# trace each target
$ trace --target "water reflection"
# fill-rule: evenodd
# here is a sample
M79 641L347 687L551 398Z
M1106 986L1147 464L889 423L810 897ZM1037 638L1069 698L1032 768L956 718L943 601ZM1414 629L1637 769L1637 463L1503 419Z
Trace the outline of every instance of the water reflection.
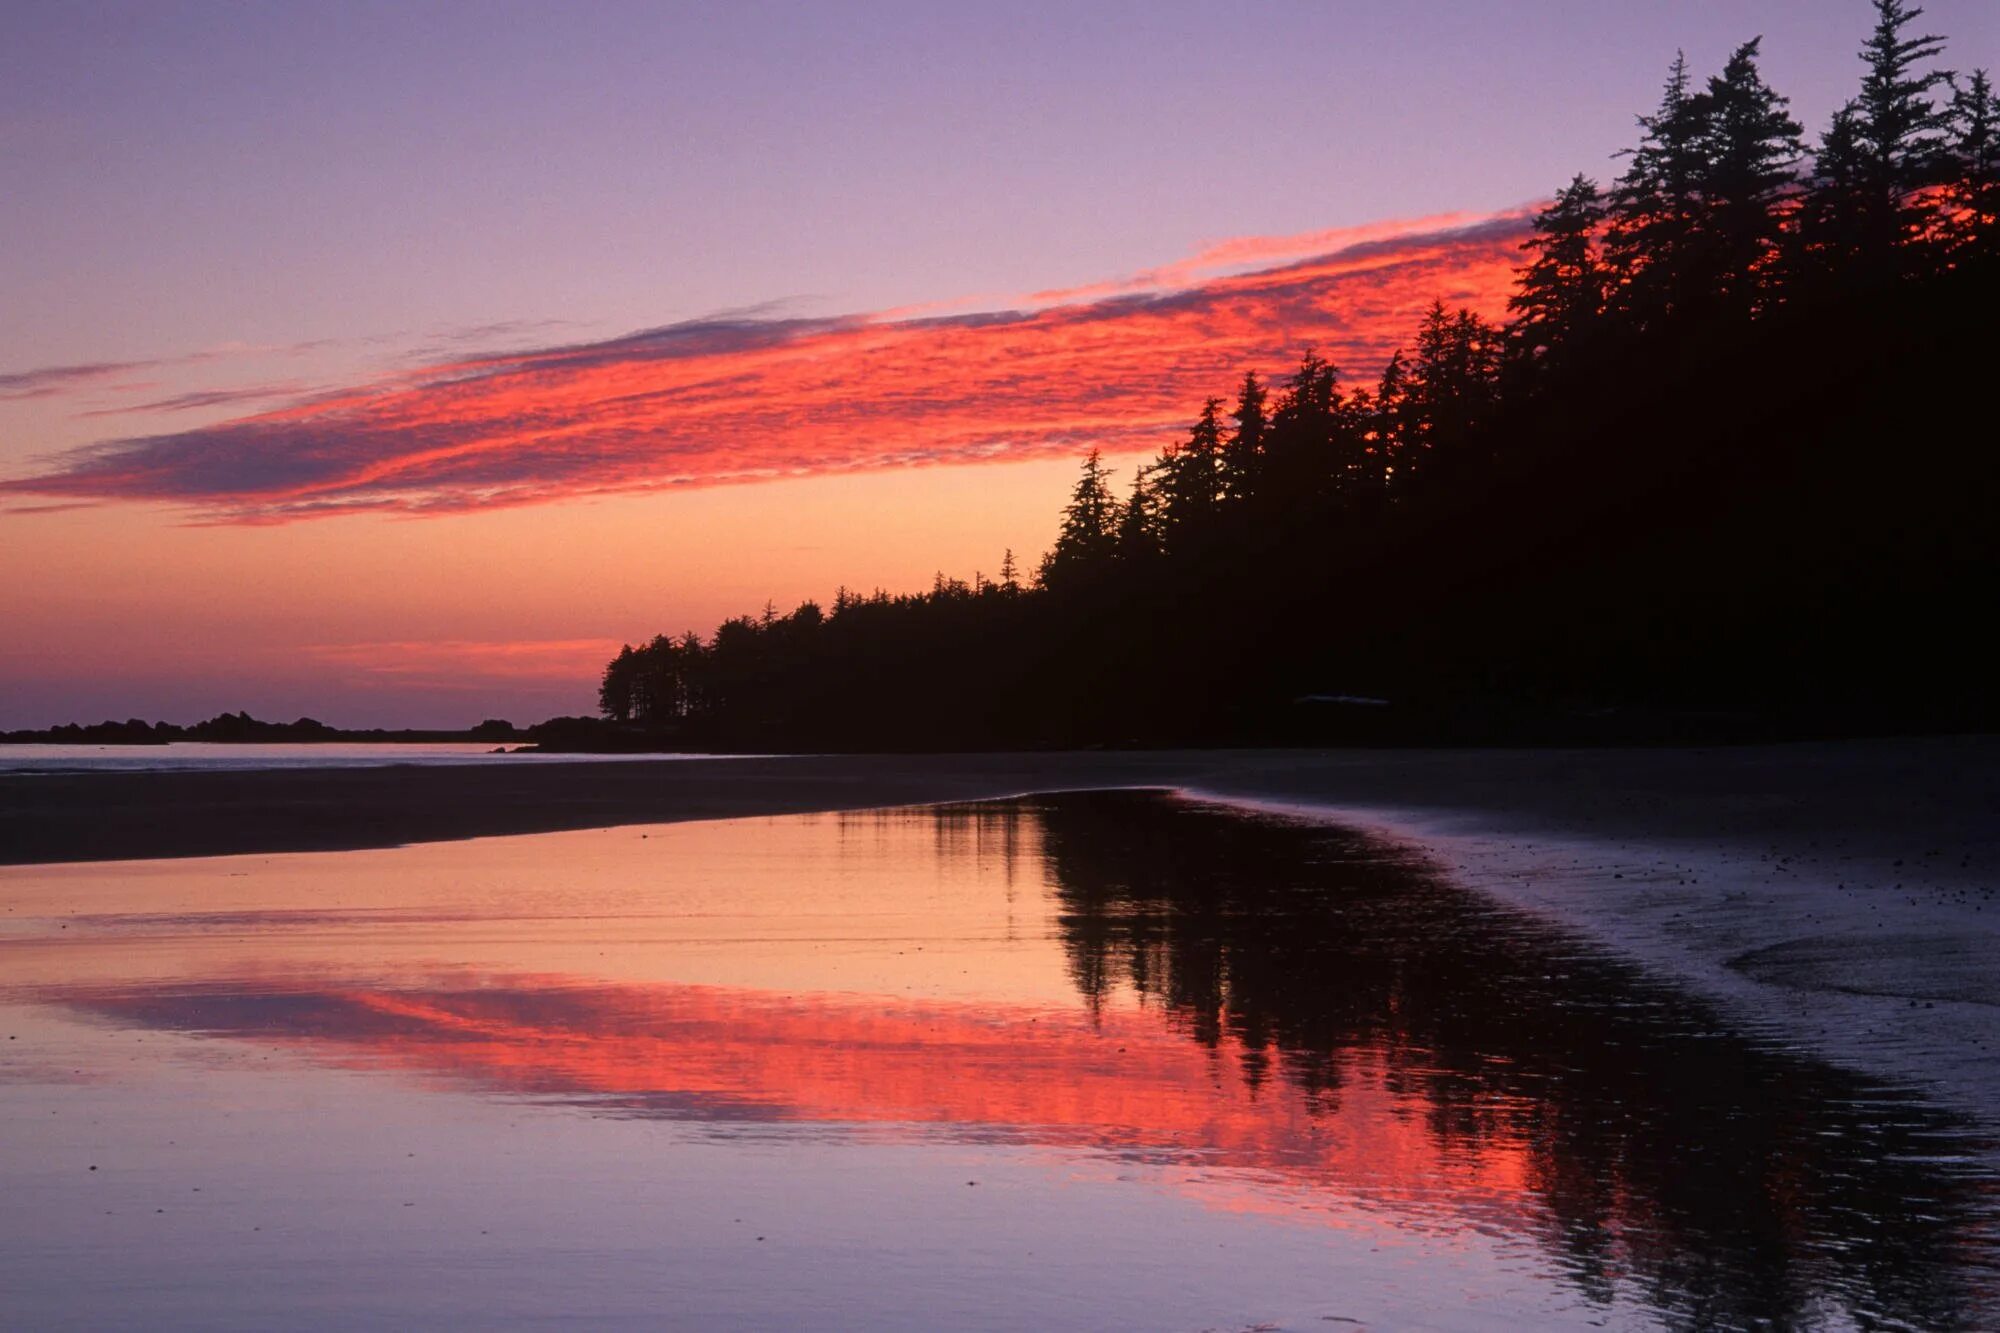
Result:
M1638 1302L1675 1325L1968 1325L1993 1295L1991 1187L1963 1130L1909 1098L1732 1035L1697 1003L1442 880L1392 849L1352 833L1225 812L1150 793L1080 793L995 804L840 817L823 827L850 864L872 843L903 856L914 824L952 894L996 897L1008 947L1057 949L1076 990L1068 1005L1005 992L972 998L583 976L439 956L426 966L271 965L225 975L37 986L37 997L127 1028L193 1033L298 1048L324 1063L402 1070L458 1086L734 1131L749 1123L1035 1147L1177 1168L1188 1190L1217 1205L1339 1225L1357 1207L1436 1234L1468 1230L1537 1246L1588 1300Z
M1232 1056L1253 1087L1275 1079L1312 1109L1337 1119L1356 1069L1379 1069L1446 1158L1519 1160L1544 1239L1582 1290L1607 1298L1618 1282L1638 1282L1652 1306L1696 1325L1793 1324L1825 1319L1829 1303L1860 1319L1949 1326L1979 1308L1959 1266L1969 1259L1991 1294L1991 1186L1950 1124L1917 1103L1818 1064L1774 1053L1729 1034L1699 1005L1536 924L1412 867L1361 836L1112 794L1038 804L1076 985L1094 1004L1127 985L1197 1043Z

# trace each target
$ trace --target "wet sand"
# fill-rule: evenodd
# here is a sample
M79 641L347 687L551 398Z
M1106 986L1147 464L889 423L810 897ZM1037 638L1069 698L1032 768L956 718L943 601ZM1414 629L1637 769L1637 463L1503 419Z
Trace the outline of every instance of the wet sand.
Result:
M922 756L894 755L326 771L86 774L0 779L0 864L344 849L569 829L983 799L1080 787L1158 786L1363 826L1401 838L1470 884L1591 938L1724 1004L1744 1023L1848 1066L1923 1087L1990 1122L2000 1120L2000 737L1964 737L1677 750L1117 752Z
M21 1327L480 1328L564 1320L593 1327L1212 1328L1972 1327L1998 1258L1992 1141L1934 1105L1747 1036L1709 1007L1368 834L1152 792L1102 791L979 803L575 831L356 851L0 868L0 1195L0 1284Z
M0 778L0 864L342 849L571 829L966 800L1071 788L1147 785L1189 787L1228 797L1430 813L1461 821L1577 835L1798 848L1829 839L1899 857L1928 857L1940 874L2000 847L2000 737L1958 737L1774 746L1628 750L1185 751L823 756L740 759L245 772L85 773Z

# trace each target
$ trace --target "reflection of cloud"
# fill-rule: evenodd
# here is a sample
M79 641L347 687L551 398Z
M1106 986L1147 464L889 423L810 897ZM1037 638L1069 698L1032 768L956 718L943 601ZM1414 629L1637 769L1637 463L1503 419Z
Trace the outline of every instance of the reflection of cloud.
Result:
M1184 263L1107 286L1030 298L1031 308L928 316L815 318L737 311L608 340L444 361L406 375L198 430L109 442L70 453L53 471L0 485L0 492L175 502L225 522L265 522L370 509L425 513L540 502L581 495L1072 452L1086 446L1149 447L1246 367L1279 372L1310 343L1360 377L1371 377L1434 296L1495 311L1503 302L1526 220L1515 212L1446 228L1413 229L1414 224L1221 244ZM1203 276L1231 266L1293 256L1322 243L1332 248L1255 271Z
M507 1093L578 1102L617 1114L723 1121L931 1127L968 1141L1034 1144L1266 1175L1275 1183L1395 1206L1410 1220L1523 1228L1532 1216L1527 1144L1496 1139L1474 1154L1448 1152L1396 1089L1386 1050L1354 1054L1337 1105L1261 1087L1243 1071L1241 1047L1229 1038L1214 1052L1192 1041L1159 1011L1116 1010L1098 1014L850 995L802 995L704 986L588 984L575 977L481 976L403 987L224 982L50 997L127 1024L284 1043L340 1064L405 1069ZM1256 1208L1262 1192L1214 1183L1215 1203Z

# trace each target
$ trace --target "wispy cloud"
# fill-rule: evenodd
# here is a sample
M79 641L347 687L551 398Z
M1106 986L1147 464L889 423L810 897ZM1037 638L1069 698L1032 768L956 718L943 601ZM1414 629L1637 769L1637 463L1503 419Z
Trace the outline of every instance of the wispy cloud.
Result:
M1232 271L1352 251L1361 247L1439 235L1492 222L1494 215L1456 212L1408 220L1390 220L1370 224L1287 235L1231 238L1212 243L1185 259L1108 282L1032 293L1027 300L1033 304L1065 303L1133 292L1179 288Z
M79 418L92 418L126 415L210 410L221 407L236 407L244 404L297 398L316 391L312 387L295 381L212 390L192 391L163 398L129 404L91 409L78 413Z
M456 359L502 347L517 347L524 342L543 341L559 336L574 336L586 326L580 321L556 318L502 320L448 327L421 335L387 335L382 340L386 342L409 338L408 345L391 358L390 364L396 367L418 367L437 362Z
M115 377L156 368L164 363L158 360L112 361L49 366L13 372L0 373L0 402L19 401L50 397L82 387L98 385Z
M97 507L98 501L90 500L72 501L8 506L0 509L0 514L18 515L56 514Z
M397 377L197 430L111 441L67 454L42 474L0 484L0 493L180 503L211 522L260 523L370 510L425 514L627 492L925 464L972 462L1154 444L1246 367L1280 372L1310 343L1360 377L1372 376L1433 297L1494 311L1504 299L1527 220L1522 211L1220 243L1181 263L1097 286L1035 294L1013 310L816 318L745 310L599 341L439 361Z

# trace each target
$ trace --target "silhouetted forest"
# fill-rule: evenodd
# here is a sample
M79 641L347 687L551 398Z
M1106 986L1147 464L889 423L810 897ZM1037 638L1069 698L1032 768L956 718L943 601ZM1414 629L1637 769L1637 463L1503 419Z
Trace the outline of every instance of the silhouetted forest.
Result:
M1755 39L1704 78L1676 59L1619 177L1604 186L1579 174L1536 216L1504 324L1438 303L1379 375L1363 384L1310 351L1275 384L1249 370L1154 461L1118 481L1093 452L1069 496L1056 545L1030 574L1007 553L996 577L945 578L922 594L850 593L624 649L603 673L604 739L643 733L682 748L919 747L1348 739L1636 739L1977 726L1992 722L1995 430L1989 399L2000 279L2000 102L1986 73L1956 73L1905 0L1875 0L1860 89L1813 141L1761 74Z
M509 741L559 740L564 734L563 725L575 719L554 719L522 730L501 719L487 719L469 729L340 729L306 716L291 722L263 721L240 711L221 713L212 718L189 725L133 718L122 722L110 720L92 724L67 723L47 728L0 731L0 743L123 745L163 745L179 741L226 743Z

